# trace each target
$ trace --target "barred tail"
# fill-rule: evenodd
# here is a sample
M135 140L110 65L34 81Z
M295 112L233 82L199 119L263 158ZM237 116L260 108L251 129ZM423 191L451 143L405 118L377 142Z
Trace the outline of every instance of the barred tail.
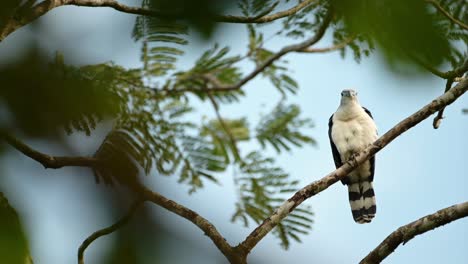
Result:
M352 214L355 222L362 224L371 222L374 217L376 213L376 207L375 194L373 189L372 182L366 181L362 182L348 184L349 200L351 206Z

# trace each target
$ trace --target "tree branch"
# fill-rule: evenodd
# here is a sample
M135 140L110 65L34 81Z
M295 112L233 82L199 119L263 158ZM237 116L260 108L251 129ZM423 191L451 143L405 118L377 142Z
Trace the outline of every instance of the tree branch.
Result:
M251 232L245 240L236 247L244 254L248 254L256 245L266 235L284 218L293 210L305 200L319 193L346 176L356 167L373 156L400 135L412 127L416 125L437 111L450 104L463 94L468 90L468 80L464 80L451 89L396 125L368 147L349 160L339 168L325 176L321 179L310 184L295 193L292 197L287 200L269 217L261 224Z
M236 252L235 248L231 247L224 237L221 235L214 225L197 213L196 212L177 203L176 202L166 198L158 193L154 192L142 185L140 185L137 190L144 199L152 202L188 220L204 231L205 235L209 237L220 251L222 252L231 263L245 263L245 256L240 255Z
M324 53L342 49L343 48L356 39L356 38L357 37L353 36L344 40L344 41L329 47L323 48L307 48L300 51L298 52L307 53Z
M426 0L426 2L431 4L440 12L446 17L454 23L458 25L462 28L466 30L468 30L468 25L464 24L463 22L459 20L454 17L441 6L440 3L434 0Z
M83 257L85 249L96 239L102 236L113 232L125 224L130 218L138 207L145 201L150 201L190 221L200 228L214 243L223 254L233 263L243 263L243 260L239 258L239 254L236 253L235 249L228 244L225 239L217 230L214 225L194 211L187 208L157 193L150 190L142 185L137 185L134 190L143 198L134 203L127 214L115 224L111 226L98 231L94 233L83 242L78 251L78 259L80 264L83 264ZM82 157L57 157L48 155L37 151L28 146L9 134L1 131L0 135L4 140L25 155L44 165L45 168L60 168L66 166L73 166L92 167L98 165L98 160L94 158Z
M183 14L155 10L139 7L127 6L115 0L46 0L28 9L26 15L20 16L14 13L0 30L0 42L6 38L10 34L19 28L30 23L43 15L49 11L57 7L69 5L85 7L108 7L124 13L165 18L183 18ZM306 0L301 2L292 8L269 15L268 14L277 6L278 2L277 2L260 15L252 17L225 15L218 15L214 14L208 18L215 22L234 23L266 23L292 15L313 3L319 1L315 0Z
M38 162L42 164L46 168L51 168L56 169L68 166L89 167L93 167L98 165L98 161L96 158L88 157L83 157L51 156L40 152L30 147L19 140L13 136L5 132L0 132L0 137L2 138L9 144L25 155Z
M318 42L323 36L330 23L332 17L332 13L330 10L324 19L314 36L302 42L284 47L279 51L273 54L260 64L250 73L235 84L231 85L224 85L220 83L217 79L211 76L208 76L207 80L211 82L214 86L208 89L205 89L206 92L227 92L237 90L254 78L269 66L282 57L287 54L291 52L299 52ZM180 93L193 91L194 90L189 88L187 89L174 89L170 91L172 92Z
M215 16L215 20L219 22L234 23L256 23L258 24L271 22L275 20L283 18L295 14L304 8L315 2L316 3L319 1L315 0L306 0L301 2L295 6L289 9L275 13L270 15L266 15L254 17L247 17L237 16L225 15Z
M421 218L413 222L399 228L388 236L386 239L373 250L359 263L361 264L372 264L379 263L389 255L401 244L403 245L416 236L444 225L464 217L468 217L468 202L466 202L442 209L433 214Z
M137 199L131 206L126 214L114 224L108 227L99 230L95 232L85 239L80 246L78 250L78 264L84 264L84 252L90 244L94 242L98 238L105 235L111 234L124 225L130 220L136 211L145 201L141 199Z

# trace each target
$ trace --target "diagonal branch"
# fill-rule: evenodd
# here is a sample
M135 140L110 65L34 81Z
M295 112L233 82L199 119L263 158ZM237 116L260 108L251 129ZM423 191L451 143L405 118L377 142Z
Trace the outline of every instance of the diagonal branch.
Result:
M266 69L266 68L285 55L292 52L299 52L313 45L319 41L323 36L331 21L332 16L332 12L330 10L326 15L319 28L314 36L304 41L299 43L286 46L277 52L273 54L260 64L251 72L246 76L236 83L231 85L226 85L222 84L215 78L210 75L204 77L213 84L213 87L204 90L207 92L227 92L236 90L240 89L244 85ZM187 89L175 89L170 91L178 93L192 91L194 90L189 88ZM197 89L196 91L201 91Z
M464 80L451 89L396 125L368 147L359 153L340 167L327 175L321 179L310 184L295 193L292 197L287 200L269 217L261 224L251 232L245 240L237 246L238 250L247 255L256 245L265 236L284 218L293 210L305 200L319 193L346 176L350 172L359 165L373 156L396 138L409 129L422 121L439 110L455 101L458 97L462 96L468 89L468 80Z
M226 257L231 263L243 263L241 257L235 250L235 248L231 247L224 237L222 236L213 224L194 211L163 196L158 193L152 191L142 185L140 185L137 190L144 199L152 202L188 220L204 231L204 234L210 238L216 246Z
M468 202L457 204L440 210L433 214L428 215L401 227L392 233L363 259L360 262L360 264L374 264L379 263L389 255L401 244L403 245L416 236L424 233L464 217L468 217Z
M201 229L213 242L224 255L233 263L242 263L242 261L238 260L239 256L231 246L227 242L223 236L218 232L214 225L194 211L187 208L157 193L150 190L142 185L137 185L135 190L142 198L134 203L128 213L123 218L113 225L96 232L86 239L80 247L78 254L79 264L83 263L84 250L96 239L104 235L109 234L119 228L127 222L139 205L145 201L150 201L190 221ZM98 160L94 158L82 157L61 157L51 156L40 152L33 149L9 134L1 131L0 137L24 154L42 164L47 168L59 168L67 166L72 166L93 167L98 165Z
M22 142L10 134L4 132L0 132L0 138L2 138L9 144L25 155L38 162L42 164L46 168L51 168L56 169L61 168L67 166L93 167L98 165L98 161L96 158L88 157L82 157L52 156L48 155L35 150Z
M84 252L90 244L94 242L97 238L113 233L127 223L132 217L136 211L145 201L141 199L137 199L131 206L128 212L124 216L111 226L101 229L95 232L85 239L80 246L78 250L78 264L84 264Z
M434 0L426 0L426 2L431 4L440 12L446 17L454 23L458 25L462 28L466 30L468 30L468 25L464 24L463 22L459 20L454 17L440 5L440 3Z

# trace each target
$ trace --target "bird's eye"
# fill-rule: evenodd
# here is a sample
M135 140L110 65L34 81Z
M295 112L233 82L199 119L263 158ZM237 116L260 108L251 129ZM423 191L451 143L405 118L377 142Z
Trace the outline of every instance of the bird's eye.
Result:
M344 92L341 92L341 96L344 96Z

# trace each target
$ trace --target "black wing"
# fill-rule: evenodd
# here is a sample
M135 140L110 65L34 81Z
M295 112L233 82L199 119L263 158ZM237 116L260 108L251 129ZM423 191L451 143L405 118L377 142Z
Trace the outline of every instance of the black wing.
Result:
M332 115L329 120L328 127L329 125L328 134L329 138L333 156L335 165L337 169L338 168L341 167L343 163L342 163L340 155L332 139L332 135L333 119L333 115Z
M369 159L370 163L370 175L369 180L372 182L374 178L375 164L375 156L374 156ZM363 107L364 111L373 119L373 117L371 113L367 108Z
M371 113L367 108L363 107L362 107L367 114L373 119L373 117Z
M335 165L337 169L338 168L341 167L343 164L339 153L333 141L332 136L333 119L333 115L332 115L329 120L328 127L329 125L328 134L329 138L333 156ZM347 184L347 177L345 177L342 181L341 179L342 184Z

